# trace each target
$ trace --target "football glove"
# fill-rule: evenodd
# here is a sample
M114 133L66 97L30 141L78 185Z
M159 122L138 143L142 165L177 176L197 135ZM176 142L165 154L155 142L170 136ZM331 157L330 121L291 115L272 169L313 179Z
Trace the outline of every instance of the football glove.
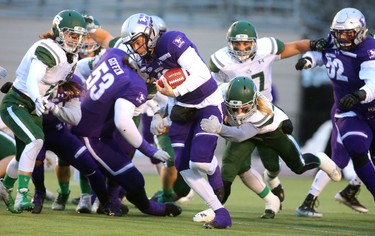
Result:
M150 132L155 135L159 135L163 133L164 127L163 119L160 114L155 114L153 117L153 118L150 125Z
M295 66L296 70L308 69L311 68L312 64L312 59L309 57L304 57L299 59Z
M155 158L163 162L165 162L169 160L170 159L170 155L166 152L163 150L159 149L153 156Z
M211 115L208 119L204 118L201 122L200 125L202 129L203 130L209 133L213 133L215 134L220 133L222 126L221 122L219 120L215 115Z
M45 106L46 102L45 98L41 97L38 97L35 101L35 109L37 116L42 116L46 111L46 110Z
M58 113L59 109L57 105L55 103L51 102L48 101L45 105L46 110L45 113L52 112L53 115L54 113L54 115Z
M328 45L328 41L326 39L322 38L315 40L310 40L310 48L312 51L316 51L320 52L324 50Z
M94 17L92 16L87 15L83 15L84 18L86 22L86 28L87 32L92 33L93 33L100 27L96 25L94 23Z
M360 90L356 91L346 95L340 99L339 103L340 107L340 109L344 111L348 111L355 105L361 102L361 101L365 100L366 96L366 92L363 90Z

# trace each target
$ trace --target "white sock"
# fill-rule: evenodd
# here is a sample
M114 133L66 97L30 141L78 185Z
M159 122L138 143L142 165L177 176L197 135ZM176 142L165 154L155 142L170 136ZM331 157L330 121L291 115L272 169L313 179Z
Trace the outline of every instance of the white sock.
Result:
M309 193L315 196L319 196L320 194L324 189L330 181L330 177L324 172L325 171L319 170L316 175L309 191Z
M352 180L354 178L358 176L356 175L352 161L353 160L350 160L347 165L342 171L343 172L343 176L348 180Z
M278 172L276 173L271 173L267 170L265 170L264 175L264 177L269 186L271 190L275 188L279 185L280 185L280 181L278 177ZM273 178L269 177L271 176L275 176Z
M240 177L242 181L246 186L257 194L259 194L263 191L266 186L260 174L254 169L250 168L249 170L241 174Z
M362 182L356 174L352 179L351 179L349 184L352 185L362 185Z
M220 208L223 208L223 206L218 199L208 181L204 178L202 176L197 170L188 169L180 172L186 183L200 196L211 209L215 211L216 210Z

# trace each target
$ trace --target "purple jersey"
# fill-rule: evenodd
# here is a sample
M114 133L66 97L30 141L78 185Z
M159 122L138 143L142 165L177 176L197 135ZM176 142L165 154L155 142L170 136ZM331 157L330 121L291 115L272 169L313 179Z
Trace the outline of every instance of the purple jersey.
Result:
M116 48L106 50L92 72L86 82L86 94L81 103L82 117L79 124L71 129L76 134L85 137L111 137L113 132L116 128L114 122L114 105L117 99L122 98L129 101L138 107L145 103L147 96L147 90L146 85L141 77L123 62L124 58L127 54L123 51Z
M366 38L360 45L350 52L338 50L335 47L326 49L323 53L323 61L328 75L331 80L333 87L335 104L339 109L339 102L341 98L348 94L358 90L365 85L365 81L360 79L359 76L362 63L369 60L375 60L375 39L370 38ZM374 112L369 107L375 107L375 101L363 104L360 103L353 106L352 110L356 112L359 115L369 115L368 112Z
M190 47L194 48L199 56L199 53L196 47L187 37L184 33L177 31L166 31L161 37L158 41L154 51L152 60L147 61L143 60L143 64L142 67L145 67L145 72L149 74L150 76L155 78L159 78L165 69L177 68L181 67L177 62L181 55ZM198 104L210 95L217 89L217 85L214 79L212 78L206 82L198 88L193 91L188 93L183 96L180 96L175 99L180 102L192 104ZM200 56L203 62L205 61Z

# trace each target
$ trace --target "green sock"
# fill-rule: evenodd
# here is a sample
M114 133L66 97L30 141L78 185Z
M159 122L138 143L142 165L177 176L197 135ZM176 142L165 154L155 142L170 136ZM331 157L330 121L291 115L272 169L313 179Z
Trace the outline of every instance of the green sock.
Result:
M166 195L172 195L174 191L172 190L174 189L163 189L163 194Z
M190 190L189 184L188 186L179 172L175 183L174 184L173 189L177 196L179 197L183 197L189 194Z
M64 194L68 194L70 192L69 187L69 182L61 183L60 181L59 185L60 189L59 193Z
M17 178L12 178L6 174L3 180L3 182L4 186L8 189L12 189L14 186L14 185L17 180Z
M24 174L19 174L18 177L18 189L20 192L24 192L26 188L27 192L28 190L28 185L31 178L31 176L23 175Z
M80 183L81 193L84 194L91 194L91 188L89 182L87 178L81 174L80 175Z

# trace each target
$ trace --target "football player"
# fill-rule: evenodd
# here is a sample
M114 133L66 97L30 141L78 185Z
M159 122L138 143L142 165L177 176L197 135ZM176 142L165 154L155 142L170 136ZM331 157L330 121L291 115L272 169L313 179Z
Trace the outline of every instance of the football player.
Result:
M212 75L219 85L220 84L231 81L234 77L242 75L252 78L257 87L258 91L260 92L271 101L273 101L272 86L272 66L274 62L311 50L319 50L326 45L325 39L315 40L303 40L285 43L274 37L267 37L259 38L256 29L251 22L245 20L241 20L233 23L229 28L226 36L228 45L220 49L211 55L209 65ZM222 176L226 192L224 202L226 201L229 196L232 183L237 175L260 197L265 201L265 212L260 217L267 219L272 219L281 207L280 204L284 199L284 190L277 176L280 171L280 162L279 157L274 150L262 145L257 149L265 169L264 178L267 182L269 187L265 185L262 179L257 171L251 168L251 156L245 157L242 155L240 159L235 153L241 154L241 150L227 149L223 154ZM197 214L193 219L195 221L206 221L212 218L212 210L209 209ZM282 123L285 132L291 134L293 129L292 122L288 119ZM242 169L238 169L240 165ZM279 201L275 196L279 197Z
M263 95L258 90L254 82L250 77L242 76L237 76L229 82L225 94L225 104L228 116L227 119L227 124L223 124L216 116L211 116L202 120L200 124L202 129L210 133L217 134L230 141L226 148L226 152L231 152L243 163L256 147L263 145L272 148L281 158L292 171L297 174L301 174L311 169L318 167L329 175L331 179L337 182L341 180L341 172L333 161L326 155L320 152L315 155L310 153L300 154L300 148L293 136L284 131L282 127L282 122L288 119L288 116L279 108L274 105ZM237 170L241 170L242 165L236 165ZM250 188L246 181L243 182ZM243 179L248 175L240 177Z
M366 208L359 203L355 196L362 181L375 199L375 168L369 158L369 152L372 146L374 125L375 85L374 86L375 66L374 54L375 48L375 40L367 35L367 27L365 17L357 8L345 8L336 13L331 25L329 37L330 45L320 53L314 52L307 52L297 63L295 69L299 70L312 68L318 65L324 65L333 86L334 96L334 104L331 113L332 122L337 131L339 138L333 135L332 158L342 170L351 158L357 177L343 190L334 197L339 201L359 212L367 212ZM322 217L321 213L315 211L314 204L320 192L311 190L302 204L296 211L297 215L303 216ZM313 184L312 188L323 189L327 182L321 180L325 176L316 176L315 180L317 179L321 181L320 185ZM342 146L337 141L341 142L345 150L341 152L334 148Z
M166 161L171 157L164 151L156 148L146 141L139 132L136 125L133 120L133 116L139 115L139 112L145 104L147 96L147 90L146 85L141 77L129 67L128 59L128 54L122 50L115 48L107 49L100 58L86 82L86 92L81 104L82 117L78 125L72 127L72 132L83 138L85 145L100 166L102 170L108 178L112 179L122 187L126 192L126 196L127 200L136 206L142 213L158 216L178 216L181 212L181 208L172 203L157 203L148 199L145 191L144 180L142 175L133 163L128 152L124 150L127 146L129 150L137 149L147 156Z
M28 186L35 163L36 158L43 145L44 140L44 136L42 128L42 115L46 110L45 104L51 93L62 83L71 77L78 59L78 53L85 39L86 33L86 22L79 12L71 10L63 10L54 17L51 31L41 35L41 39L32 45L26 53L21 62L16 72L16 77L11 89L3 98L0 109L1 117L4 122L13 132L17 141L17 152L16 157L19 162L17 195L14 206L15 211L31 210L35 207L28 198L28 194L29 190ZM13 185L13 181L8 182L5 178L3 183L8 192L0 191L3 197L7 201L9 192Z
M159 79L164 69L183 68L190 73L185 82L173 89L167 85L162 88L156 85L159 92L177 101L171 111L170 117L172 121L168 134L171 140L175 156L175 165L187 184L214 210L216 215L213 221L205 224L204 228L229 228L232 224L230 214L220 201L223 190L223 184L218 163L214 154L218 137L209 134L201 130L199 126L200 120L213 114L223 119L223 100L221 92L203 60L200 56L196 47L185 34L179 31L168 31L160 36L158 27L152 23L152 19L148 14L138 13L129 17L122 25L121 35L123 42L141 57L141 68L145 68L145 72L152 78ZM200 173L207 174L208 182Z

